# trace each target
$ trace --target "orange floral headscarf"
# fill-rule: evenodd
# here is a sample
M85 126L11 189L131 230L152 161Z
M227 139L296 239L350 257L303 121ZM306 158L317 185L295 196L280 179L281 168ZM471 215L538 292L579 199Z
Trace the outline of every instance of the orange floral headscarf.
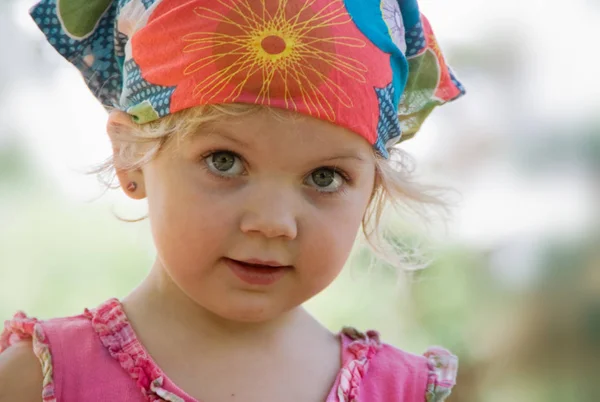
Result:
M81 71L90 89L104 105L125 110L140 124L198 105L230 103L250 103L289 110L332 122L349 129L364 137L382 155L387 157L390 146L415 134L423 121L434 107L455 99L464 94L464 90L447 65L427 19L420 13L416 0L63 0L43 0L31 10L32 16L55 48Z

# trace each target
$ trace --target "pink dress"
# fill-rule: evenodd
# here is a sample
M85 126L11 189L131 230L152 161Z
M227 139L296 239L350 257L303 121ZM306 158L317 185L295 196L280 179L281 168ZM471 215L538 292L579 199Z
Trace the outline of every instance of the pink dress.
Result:
M136 336L118 299L111 299L93 310L87 310L78 316L40 321L27 317L22 313L17 313L13 319L5 323L5 328L0 337L0 353L11 345L21 340L32 339L34 351L41 363L43 375L43 402L145 401L198 402L175 385L154 362ZM363 334L353 329L344 329L340 334L342 341L342 367L325 402L438 402L446 399L455 383L457 358L443 348L431 348L422 356L414 355L380 342L377 333L372 331Z

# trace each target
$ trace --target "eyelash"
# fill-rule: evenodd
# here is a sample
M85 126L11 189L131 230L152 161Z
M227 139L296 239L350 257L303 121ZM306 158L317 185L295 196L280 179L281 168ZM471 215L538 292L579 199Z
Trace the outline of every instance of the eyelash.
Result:
M320 196L331 197L344 195L347 191L347 186L352 184L352 178L344 171L334 166L329 166L321 166L309 173L309 175L320 169L329 169L338 174L342 177L344 184L339 190L333 191L324 191L313 188ZM236 176L221 175L217 174L210 170L204 161L205 159L214 154L221 152L226 152L231 154L238 158L243 162L245 160L238 153L225 149L212 149L202 154L199 158L203 169L213 176L219 179L232 180L236 178Z
M352 184L352 180L350 176L345 172L336 167L332 166L322 166L316 169L315 169L309 173L309 175L314 173L316 170L323 169L329 169L338 174L342 177L344 183L339 190L333 191L326 191L315 189L320 195L328 197L339 196L346 194L347 190L347 186Z
M202 154L199 159L202 169L203 169L214 177L219 179L232 180L236 178L236 176L220 175L212 171L207 165L204 161L210 156L222 152L226 152L231 154L238 158L243 162L243 158L237 153L229 150L223 149L212 149Z

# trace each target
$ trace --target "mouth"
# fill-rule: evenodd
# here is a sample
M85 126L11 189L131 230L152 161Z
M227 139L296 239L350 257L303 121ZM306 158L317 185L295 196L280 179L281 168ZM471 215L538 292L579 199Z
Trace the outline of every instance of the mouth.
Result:
M282 265L276 261L265 261L253 259L241 261L228 258L223 258L223 261L238 278L248 284L263 286L271 285L279 281L289 271L294 268L289 265Z

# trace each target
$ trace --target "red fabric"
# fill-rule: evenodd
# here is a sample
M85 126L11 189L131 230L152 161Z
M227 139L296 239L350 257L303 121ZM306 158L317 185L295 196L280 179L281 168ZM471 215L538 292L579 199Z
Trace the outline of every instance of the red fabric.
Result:
M374 87L385 87L391 80L390 56L373 45L351 21L342 2L334 1L290 2L282 14L277 14L280 0L266 0L266 13L262 12L262 2L231 0L214 1L210 0L163 0L156 7L146 25L132 37L133 58L140 68L143 78L152 84L177 87L171 98L170 113L176 112L199 104L236 102L267 105L292 110L330 121L360 133L373 145L376 139L379 118L378 101ZM259 67L285 54L285 41L292 43L298 36L305 44L295 50L295 56L286 65L265 69L272 72L271 76L263 76L264 69ZM277 34L270 26L278 26Z

